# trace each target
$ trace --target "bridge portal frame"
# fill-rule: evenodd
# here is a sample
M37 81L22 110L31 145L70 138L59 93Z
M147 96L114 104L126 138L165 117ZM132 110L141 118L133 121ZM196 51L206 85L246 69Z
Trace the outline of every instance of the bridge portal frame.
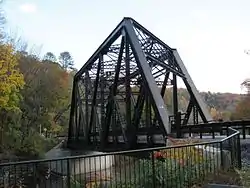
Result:
M186 125L193 111L194 123L198 123L198 113L205 124L213 119L210 115L176 49L172 49L140 24L131 18L125 17L78 72L74 77L71 106L68 136L68 144L75 142L80 142L86 145L94 145L98 147L100 151L104 151L110 143L117 149L122 139L123 149L133 149L138 148L138 136L142 135L146 136L146 141L145 145L148 147L156 145L154 137L157 133L166 141L167 135L171 133L171 124L169 121L169 113L163 99L165 94L166 86L170 83L173 87L173 105L174 121L177 122L178 107L177 86L177 77L182 79L189 93L190 97L189 103L184 117L180 123ZM143 114L145 117L145 123L141 127ZM160 84L161 88L158 87L158 78L162 78ZM120 99L123 103L124 112L122 113ZM137 87L137 92L133 91L133 87ZM124 86L122 92L120 86ZM169 77L172 73L172 79Z

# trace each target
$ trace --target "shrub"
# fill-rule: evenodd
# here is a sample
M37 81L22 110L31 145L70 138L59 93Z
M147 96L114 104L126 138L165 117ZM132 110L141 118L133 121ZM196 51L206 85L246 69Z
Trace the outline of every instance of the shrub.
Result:
M115 187L125 187L134 188L139 187L143 188L158 187L181 187L189 187L199 182L204 179L206 175L210 172L210 167L213 162L213 158L204 158L203 154L203 150L200 150L192 146L187 147L175 148L169 148L165 150L154 152L150 159L142 159L137 162L134 167L135 173L128 171L134 176L128 179L127 176L118 182L115 182Z

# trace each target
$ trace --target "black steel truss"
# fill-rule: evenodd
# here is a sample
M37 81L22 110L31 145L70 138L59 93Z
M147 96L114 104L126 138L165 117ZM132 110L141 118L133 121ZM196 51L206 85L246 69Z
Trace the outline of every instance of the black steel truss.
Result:
M152 146L159 144L165 144L167 135L174 131L174 127L171 127L172 122L177 122L178 107L177 86L177 77L181 78L185 84L190 96L189 104L182 120L180 124L187 124L192 113L194 117L194 123L198 123L198 113L203 122L207 123L211 118L194 84L178 54L177 50L171 48L134 20L131 18L124 18L86 63L76 74L74 78L68 137L68 144L78 142L88 146L93 145L99 147L99 150L103 151L111 145L115 148L128 149L138 148L139 145ZM173 114L169 114L168 110L163 100L166 87L172 84L173 98Z

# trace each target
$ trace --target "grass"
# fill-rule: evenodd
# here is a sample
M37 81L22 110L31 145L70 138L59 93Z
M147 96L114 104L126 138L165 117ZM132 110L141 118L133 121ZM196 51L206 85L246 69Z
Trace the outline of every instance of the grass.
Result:
M241 179L241 181L242 183L245 188L250 188L250 168L244 168L240 170L237 170L238 173Z
M238 170L230 169L232 170L225 171L221 171L217 174L210 174L207 176L206 176L205 180L200 183L193 186L192 188L202 188L204 186L208 184L215 184L232 185L236 185L240 186L244 185L242 181L241 175L238 172ZM246 186L246 188L249 188L249 186ZM250 180L250 176L248 177ZM250 175L250 171L249 174Z

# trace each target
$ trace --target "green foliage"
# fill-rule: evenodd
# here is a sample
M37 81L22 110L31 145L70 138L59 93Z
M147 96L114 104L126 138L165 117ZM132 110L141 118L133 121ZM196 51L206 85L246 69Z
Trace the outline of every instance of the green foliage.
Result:
M182 188L191 186L202 182L208 174L218 172L219 168L215 163L216 157L211 155L204 154L204 150L196 148L193 146L187 146L183 147L173 147L163 150L158 151L153 153L149 159L142 159L130 161L130 166L126 165L124 167L127 172L123 173L118 170L116 170L122 174L114 175L115 178L112 181L112 185L116 187L126 187L133 188L140 187L144 188L157 187L178 187ZM173 145L181 145L196 142L198 141L193 140L176 140L170 139L173 141Z
M72 179L70 187L75 188L81 188L83 186L77 181L73 181ZM93 188L94 188L94 187L93 186Z
M46 138L40 134L54 136L66 130L68 123L68 113L61 112L62 109L68 109L68 104L70 103L70 99L73 75L65 70L58 64L54 62L46 63L35 56L21 52L14 54L18 57L15 66L10 67L12 72L18 73L24 85L23 87L18 81L14 79L13 83L20 84L15 87L10 87L14 90L9 93L13 96L19 96L20 102L14 100L14 97L9 97L13 102L3 103L7 105L0 105L1 106L5 107L0 113L1 130L0 139L1 143L0 147L0 151L5 152L10 152L16 155L27 156L42 156L43 153L52 147L58 142L54 139L50 139ZM59 111L60 115L55 123L55 117ZM1 47L0 49L0 53L6 53ZM13 112L14 107L20 110L19 111ZM6 99L5 95L2 99ZM6 100L0 100L1 101L8 101ZM22 86L22 90L20 90L21 86Z
M13 113L14 115L20 114L19 102L21 98L20 91L24 86L24 82L23 75L19 72L18 65L18 56L15 52L13 46L9 44L0 44L0 151L2 151L6 148L11 148L11 141L17 140L17 135L16 130L18 126L13 122L18 118L12 117ZM13 136L10 135L12 132Z
M66 51L61 53L60 52L59 61L59 62L63 69L67 70L68 69L72 69L74 65L74 62L72 57L70 53Z
M244 119L248 119L249 121L250 117L250 96L245 96L237 105L235 110L233 114L232 115L232 119L235 120Z
M65 130L63 127L67 127L68 123L68 115L62 114L57 122L54 121L54 118L60 110L66 108L70 102L70 91L71 93L70 83L72 79L71 75L63 69L56 63L42 63L39 59L29 55L22 55L20 59L20 69L24 76L26 84L22 92L23 99L20 107L23 113L20 124L22 128L21 132L22 150L25 153L29 153L33 155L37 153L42 153L47 150L45 145L51 144L45 138L40 136L39 132L42 131L44 135L49 134L53 136ZM32 140L37 137L36 141Z
M181 188L188 187L202 181L208 171L208 165L210 161L203 160L198 162L192 163L188 160L187 164L183 165L174 159L166 158L167 159L160 160L154 159L154 161L150 160L143 159L139 160L139 162L135 164L135 168L130 167L136 171L132 173L133 177L129 178L130 177L124 177L124 179L120 181L113 182L113 185L120 188L124 187L135 188L140 187L144 188L159 187L179 187Z
M44 57L43 60L43 62L49 63L53 63L57 62L56 56L51 52L47 52Z
M19 90L23 88L24 84L24 81L23 76L19 71L17 66L18 64L18 57L13 48L12 45L6 44L0 44L0 110L17 110L18 108L18 104L20 100L21 96L19 94Z
M247 188L250 187L250 168L248 167L244 167L240 170L237 170L237 171L240 176L243 186Z
M20 40L17 41L10 36L3 36L5 20L4 16L1 11L0 16L0 29L1 33L0 40L0 154L10 153L14 155L21 155L26 157L33 156L39 156L55 145L58 141L52 137L65 130L68 124L68 107L70 100L73 76L76 70L73 67L73 59L68 51L61 53L59 58L61 65L57 63L55 55L51 52L47 52L43 60L33 54L27 53L24 49L25 45L19 46ZM72 73L67 69L73 69ZM9 40L11 44L5 42ZM52 138L46 138L47 135ZM61 114L58 116L58 111ZM57 121L54 120L57 116Z
M20 156L39 156L43 152L41 151L45 151L45 147L44 143L47 141L36 132L32 131L33 132L29 131L33 134L30 134L22 140L20 147L16 148L16 154Z

